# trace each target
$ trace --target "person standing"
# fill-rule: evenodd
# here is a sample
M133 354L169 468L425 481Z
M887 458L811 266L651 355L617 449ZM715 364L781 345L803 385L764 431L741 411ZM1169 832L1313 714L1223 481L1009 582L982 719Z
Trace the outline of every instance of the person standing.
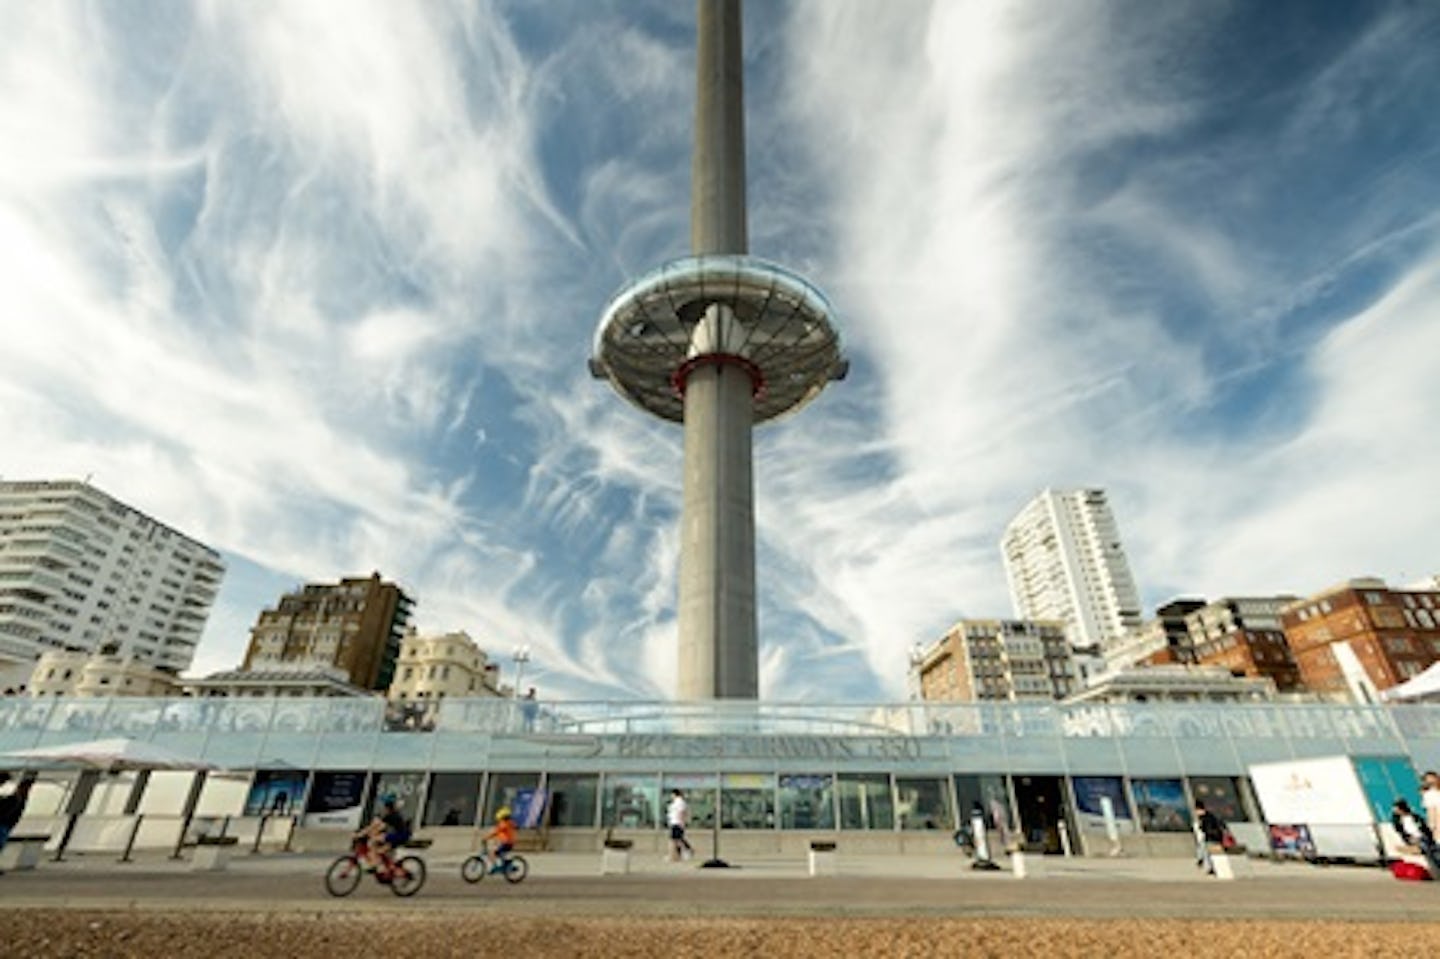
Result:
M666 816L670 832L671 848L671 861L688 860L693 856L693 849L685 836L689 816L688 805L681 790L675 789L667 807Z
M34 782L33 774L21 780L13 792L0 797L0 852L4 849L8 842L10 836L22 817ZM11 778L9 774L0 772L0 787L7 783Z
M1428 824L1414 813L1406 799L1397 797L1392 807L1391 823L1401 841L1411 846L1417 847L1429 862L1433 873L1440 876L1440 846L1437 846L1435 836Z
M522 700L521 704L523 728L526 733L534 732L539 709L535 687L530 687Z
M1433 835L1440 836L1440 773L1430 769L1422 775L1422 807L1426 821Z
M1213 875L1215 871L1211 851L1212 845L1223 847L1225 836L1225 825L1214 813L1208 810L1202 801L1196 801L1194 808L1194 826L1197 838L1197 866L1204 868L1206 873Z

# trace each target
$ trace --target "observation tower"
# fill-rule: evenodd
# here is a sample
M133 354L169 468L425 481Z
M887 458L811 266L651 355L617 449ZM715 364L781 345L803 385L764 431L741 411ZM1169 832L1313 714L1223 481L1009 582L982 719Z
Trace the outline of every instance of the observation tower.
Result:
M780 266L748 256L740 0L698 0L696 112L691 201L691 256L666 263L623 288L601 314L590 371L647 413L684 425L684 469L679 590L679 700L757 699L758 676L752 452L752 426L792 412L819 394L829 380L843 378L847 368L828 302L815 286Z

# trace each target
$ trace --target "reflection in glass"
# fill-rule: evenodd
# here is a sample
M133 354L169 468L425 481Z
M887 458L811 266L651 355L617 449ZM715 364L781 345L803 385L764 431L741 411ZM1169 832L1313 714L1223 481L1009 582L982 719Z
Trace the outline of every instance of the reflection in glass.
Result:
M481 775L477 773L439 773L432 776L423 823L428 826L473 826L476 822L479 800Z
M696 774L673 774L665 776L662 781L661 806L667 809L671 798L672 790L680 788L687 804L690 830L713 829L716 805L717 775L710 773Z
M603 826L630 829L655 828L659 822L657 813L659 784L658 777L653 775L607 774L604 781L603 806Z
M775 792L773 775L768 774L725 774L722 780L721 800L722 828L754 830L775 828L774 809Z
M596 821L597 803L599 796L599 776L594 774L552 774L547 777L547 787L550 792L550 822L552 826L567 827L593 827Z
M915 830L954 829L954 815L951 809L944 779L932 778L896 778L897 819L902 829Z
M833 777L827 774L793 775L782 774L779 779L780 828L803 830L814 829L829 830L835 827Z
M842 829L869 830L890 830L894 828L894 812L889 776L885 774L841 774L838 778Z

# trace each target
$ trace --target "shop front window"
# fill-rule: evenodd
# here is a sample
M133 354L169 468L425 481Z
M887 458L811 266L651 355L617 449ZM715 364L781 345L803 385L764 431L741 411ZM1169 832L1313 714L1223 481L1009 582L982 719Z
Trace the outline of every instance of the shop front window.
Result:
M655 828L659 824L658 811L658 798L659 784L658 777L653 775L607 774L604 779L603 796L603 826L627 829Z
M722 827L729 829L757 830L774 828L775 780L771 774L724 774L722 781Z
M841 829L866 830L892 830L894 826L894 811L889 776L885 774L846 774L838 777L841 824Z
M522 807L528 808L539 785L539 772L529 773L492 773L489 780L484 816L484 824L493 823L496 811L503 806L510 809L515 817L518 826L525 827L525 823L521 816Z
M1207 810L1213 813L1224 823L1247 822L1249 818L1242 803L1235 778L1229 777L1190 777L1190 785L1195 801L1204 803Z
M780 825L782 829L809 830L831 830L835 827L834 808L834 777L828 774L781 774L778 781L779 791Z
M423 824L429 826L475 826L480 790L480 773L437 773L432 778Z
M595 825L599 787L599 775L567 774L551 774L547 779L551 805L550 824L559 827L591 827Z
M660 802L662 825L666 825L664 818L674 790L679 789L685 799L688 815L688 830L713 829L715 819L717 779L716 774L670 774L663 778Z
M903 830L954 830L954 820L945 780L937 778L896 778L897 818Z

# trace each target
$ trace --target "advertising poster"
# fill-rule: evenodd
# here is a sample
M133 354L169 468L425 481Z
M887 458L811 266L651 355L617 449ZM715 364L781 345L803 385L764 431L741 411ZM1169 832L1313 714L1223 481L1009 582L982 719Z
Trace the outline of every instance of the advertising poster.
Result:
M1130 833L1136 831L1133 816L1122 778L1105 776L1077 776L1072 779L1075 797L1076 818L1080 828L1090 833L1105 834L1105 821L1103 799L1110 799L1117 830L1121 833Z
M1252 784L1268 822L1369 826L1374 820L1370 802L1361 786L1354 767L1349 757L1338 757L1254 764L1250 767ZM1387 821L1389 805L1387 801L1384 814Z
M532 829L539 828L543 821L544 810L548 799L548 791L537 788L521 788L516 794L512 814L517 827L523 829Z
M250 817L266 815L285 816L297 813L304 808L304 796L309 774L303 770L261 770L256 772L244 805L243 815Z
M358 829L363 811L363 803L368 775L365 771L322 771L315 774L312 788L305 807L304 826L313 828Z
M1305 858L1315 855L1315 846L1308 827L1303 824L1270 824L1269 831L1271 849L1278 854Z
M1140 826L1145 832L1187 832L1191 830L1191 813L1181 779L1136 779L1131 782Z

